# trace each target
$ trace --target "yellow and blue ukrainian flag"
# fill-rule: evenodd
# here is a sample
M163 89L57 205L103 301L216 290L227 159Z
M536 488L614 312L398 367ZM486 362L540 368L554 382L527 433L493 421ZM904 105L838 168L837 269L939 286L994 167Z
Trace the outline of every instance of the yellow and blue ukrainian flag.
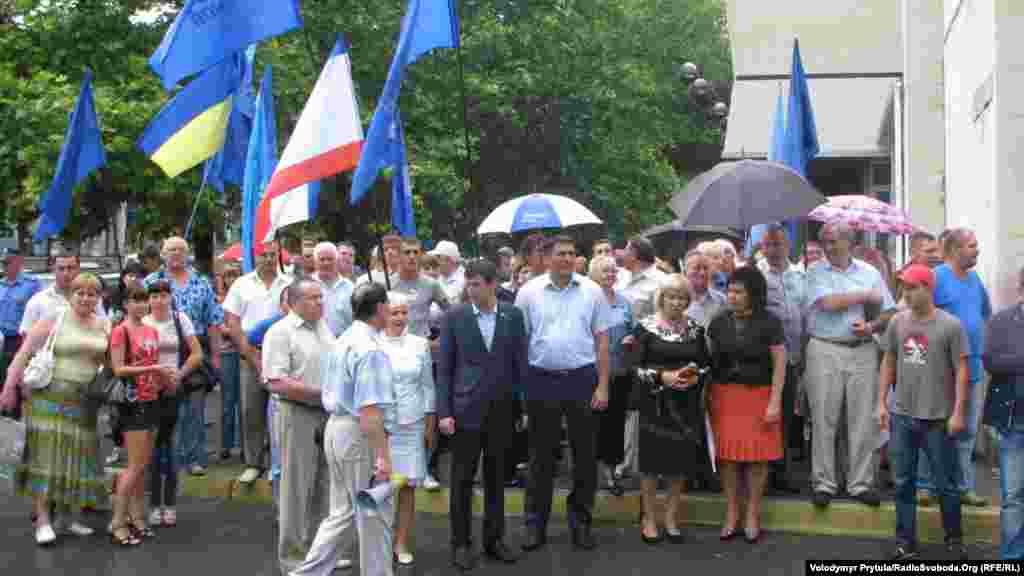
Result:
M233 106L233 98L240 85L243 64L241 56L237 54L204 72L176 95L154 118L136 145L170 177L174 177L208 159L218 152L224 145L226 131Z

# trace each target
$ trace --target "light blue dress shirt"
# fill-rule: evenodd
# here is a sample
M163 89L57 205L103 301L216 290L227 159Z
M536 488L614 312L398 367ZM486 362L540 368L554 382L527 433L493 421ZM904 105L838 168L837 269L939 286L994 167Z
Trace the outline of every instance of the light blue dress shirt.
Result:
M492 346L496 325L496 317L497 307L490 312L483 312L473 303L472 308L477 319L477 322L487 350L490 351Z
M9 282L5 276L0 279L0 331L6 337L13 338L19 336L19 328L28 302L35 294L43 289L42 285L36 278L20 272L13 282Z
M608 331L611 320L611 310L600 287L590 279L575 273L566 288L561 289L552 281L551 274L544 274L531 280L521 288L517 295L516 304L523 312L529 337L528 362L530 366L545 370L571 370L597 363L595 336Z
M326 322L333 336L338 338L352 323L353 319L351 305L351 299L354 289L354 284L347 279L340 276L332 287L317 278L317 281L322 288L323 296L323 304Z
M787 268L780 273L773 272L767 261L763 261L757 265L765 277L767 285L767 310L777 316L783 322L785 337L787 362L792 365L799 364L801 357L803 329L803 313L805 306L806 281L804 272L793 265L787 263Z
M828 296L847 294L860 291L877 290L882 296L881 312L895 309L895 303L889 290L877 269L864 261L854 258L846 270L839 270L826 260L811 268L807 278L808 332L811 337L827 340L848 342L858 340L852 329L853 322L865 320L864 306L859 304L834 312L827 311L820 307L822 299Z
M686 315L700 325L706 328L710 321L716 314L727 306L727 299L724 294L708 286L702 299L700 300L693 299L686 310Z
M355 321L346 332L324 352L321 362L322 403L326 411L333 415L358 417L360 409L375 405L383 410L386 430L393 431L396 421L395 398L392 382L393 375L389 357L382 348L377 330L362 321Z

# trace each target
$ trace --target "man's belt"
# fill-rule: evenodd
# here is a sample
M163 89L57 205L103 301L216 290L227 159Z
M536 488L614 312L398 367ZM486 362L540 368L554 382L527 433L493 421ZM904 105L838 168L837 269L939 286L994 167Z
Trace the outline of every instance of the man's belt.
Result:
M588 368L593 367L593 364L586 364L586 365L570 369L554 370L550 370L532 366L529 368L533 371L542 376L553 378L562 378L574 375Z
M812 337L813 339L830 344L850 348L856 348L873 341L870 339L840 340L836 339L831 339L816 337Z

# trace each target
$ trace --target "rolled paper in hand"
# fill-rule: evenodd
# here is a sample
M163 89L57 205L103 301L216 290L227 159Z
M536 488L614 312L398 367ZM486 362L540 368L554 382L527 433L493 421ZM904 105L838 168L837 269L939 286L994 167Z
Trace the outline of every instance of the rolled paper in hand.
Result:
M378 512L380 506L384 504L392 497L395 492L408 485L408 478L401 474L396 473L391 475L390 481L377 484L369 488L361 490L357 495L356 500L359 507L365 511L368 516L375 516Z

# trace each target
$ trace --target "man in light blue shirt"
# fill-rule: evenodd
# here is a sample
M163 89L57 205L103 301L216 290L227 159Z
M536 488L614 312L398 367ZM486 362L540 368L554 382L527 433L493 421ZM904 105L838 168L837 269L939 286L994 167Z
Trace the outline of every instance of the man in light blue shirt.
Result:
M685 256L685 273L692 290L692 300L686 312L687 316L702 326L707 326L715 315L727 306L726 296L710 286L711 269L710 260L705 254L697 250L692 250Z
M389 576L393 574L392 545L393 498L380 503L373 516L357 506L357 494L370 486L369 478L372 473L377 482L390 482L391 462L388 435L395 423L395 405L391 365L379 342L379 335L390 315L385 287L373 282L357 286L352 297L353 323L334 344L328 347L321 358L321 398L324 409L330 414L323 436L325 455L330 469L331 513L321 524L306 559L292 572L292 576L326 576L334 570L351 541L353 523L358 535L360 573L365 576ZM375 455L375 467L371 470L371 454Z
M516 299L516 306L523 310L528 336L528 354L529 373L526 384L527 407L531 456L527 519L528 536L523 548L528 551L538 549L546 543L546 528L551 509L554 469L554 453L560 439L562 417L566 416L573 453L573 490L568 499L569 516L573 545L588 551L596 546L591 531L591 513L596 489L595 428L597 420L593 412L606 409L608 398L609 353L608 335L611 313L607 300L599 286L588 278L574 274L576 253L574 241L565 235L552 240L551 272L533 279L521 288Z
M835 447L838 417L845 402L849 460L846 491L852 497L869 506L878 506L880 499L874 488L874 453L878 445L879 426L873 417L878 398L879 356L872 335L881 332L895 309L895 303L879 272L868 264L850 256L854 233L847 225L828 224L821 229L820 238L828 259L807 272L807 307L809 341L806 353L806 383L812 421L812 481L815 505L822 508L827 506L839 489L836 479ZM880 310L878 318L871 319L871 309Z
M321 286L323 293L324 316L328 327L334 337L340 336L352 323L351 297L354 290L354 284L340 275L339 266L339 255L337 247L333 244L328 242L323 242L316 245L314 249L314 254L317 264L316 279Z
M19 331L28 301L38 292L42 290L42 285L36 278L23 273L23 256L15 249L0 250L3 255L4 275L0 280L0 331L3 347L0 353L0 378L5 378L7 369L17 352L22 340ZM15 417L20 418L21 402L19 398L15 412Z

